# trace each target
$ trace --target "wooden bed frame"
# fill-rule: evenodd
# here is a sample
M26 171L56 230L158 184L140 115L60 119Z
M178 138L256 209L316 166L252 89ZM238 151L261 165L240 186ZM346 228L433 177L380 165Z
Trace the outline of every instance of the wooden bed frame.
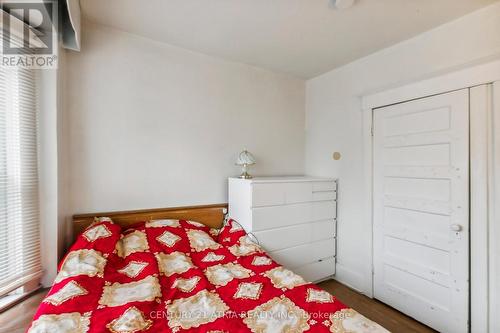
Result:
M73 215L73 240L86 228L93 223L95 217L107 217L112 218L113 222L121 226L126 227L138 222L147 221L154 219L176 219L197 221L213 228L220 228L224 220L224 216L227 212L228 204L220 204L193 206L139 210L110 212L104 212Z

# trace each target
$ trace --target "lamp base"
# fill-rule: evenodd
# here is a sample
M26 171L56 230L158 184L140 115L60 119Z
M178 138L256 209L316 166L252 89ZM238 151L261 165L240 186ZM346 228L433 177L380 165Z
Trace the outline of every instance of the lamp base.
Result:
M253 177L245 171L246 172L244 172L239 176L238 177L238 178L243 179L252 179Z

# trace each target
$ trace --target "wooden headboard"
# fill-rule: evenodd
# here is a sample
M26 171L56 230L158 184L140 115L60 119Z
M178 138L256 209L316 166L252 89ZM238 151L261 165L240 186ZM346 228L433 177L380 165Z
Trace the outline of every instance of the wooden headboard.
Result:
M86 228L93 222L95 217L107 217L112 218L113 222L121 226L126 227L138 222L147 221L154 219L176 219L197 221L213 228L220 228L224 220L224 216L227 211L228 204L215 204L211 205L206 205L166 208L139 210L129 211L105 212L73 215L73 240Z

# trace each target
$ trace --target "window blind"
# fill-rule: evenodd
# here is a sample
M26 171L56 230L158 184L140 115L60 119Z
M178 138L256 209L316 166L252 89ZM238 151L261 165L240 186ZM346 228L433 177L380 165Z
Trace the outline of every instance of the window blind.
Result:
M0 66L0 297L24 285L40 278L41 274L39 218L37 144L37 126L36 79L34 70L23 68L7 68Z

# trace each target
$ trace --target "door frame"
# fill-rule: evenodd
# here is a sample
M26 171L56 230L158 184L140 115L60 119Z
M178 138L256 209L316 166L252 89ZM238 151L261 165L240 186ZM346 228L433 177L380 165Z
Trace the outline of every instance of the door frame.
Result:
M373 256L373 114L378 108L444 93L489 84L500 81L500 60L471 67L414 83L376 93L361 96L363 125L363 144L364 188L362 202L364 209L364 219L367 233L371 235L368 246L371 250L364 275L368 277L364 291L368 296L373 298L373 275L374 271ZM471 163L470 170L471 180L475 182L474 187L471 186L470 210L471 214L470 234L475 236L470 238L470 256L471 268L470 277L490 277L488 256L489 250L488 242L483 240L488 240L488 220L479 217L489 216L489 221L498 220L498 216L492 216L490 212L485 212L486 206L481 204L481 198L489 197L490 202L498 202L498 198L492 198L495 192L491 188L491 179L484 182L484 169L493 157L490 149L480 149L485 140L491 141L491 131L488 127L486 112L470 112L470 138L479 138L470 142L470 154L484 163ZM484 285L483 281L471 280L470 285L470 299L471 327L472 331L484 331L490 326L500 325L500 319L489 316L489 304L483 297L490 294L489 285ZM493 106L493 95L488 111L500 113L498 103ZM500 167L488 172L499 172ZM500 128L496 125L495 130L500 132ZM489 300L494 304L499 300ZM473 97L470 90L470 99ZM495 96L500 94L495 91Z

